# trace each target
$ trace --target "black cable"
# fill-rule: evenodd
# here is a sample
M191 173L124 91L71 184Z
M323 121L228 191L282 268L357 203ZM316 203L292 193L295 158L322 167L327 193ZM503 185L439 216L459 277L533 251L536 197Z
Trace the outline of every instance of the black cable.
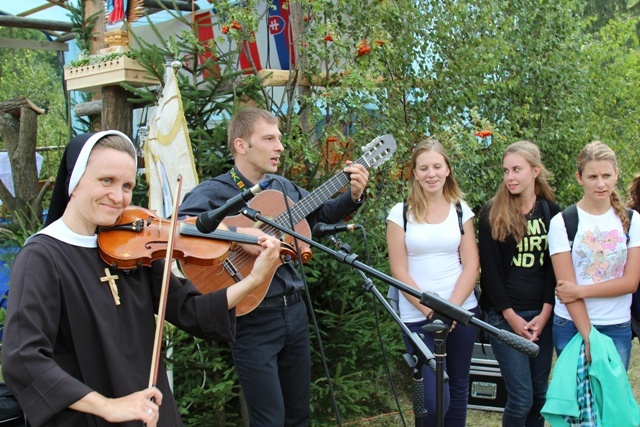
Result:
M406 423L398 396L394 381L392 376L385 345L383 340L378 310L378 302L376 296L372 293L375 321L378 337L382 353L383 361L391 389L403 426L406 427ZM365 227L361 227L365 248L365 257L367 261L367 264L370 264L370 252L368 244L367 235Z
M378 309L378 301L374 292L372 294L374 315L377 333L382 353L383 362L388 379L400 417L402 421L402 425L406 427L406 421L399 400L397 391L393 380L385 346L383 340ZM335 235L330 235L331 239L338 250L351 254L351 250L350 246L345 244ZM362 231L365 248L366 259L368 264L370 263L370 252L367 238L366 229L363 227L359 227ZM419 396L423 399L419 402L424 405L424 392L420 382L420 389ZM365 290L371 290L368 288L369 283L365 284ZM415 413L421 413L421 410L416 410ZM414 398L414 408L417 406Z
M327 381L336 419L336 425L341 426L341 420L334 391L321 337L319 326L314 312L309 288L304 271L298 239L294 237L294 243L296 252L299 262L299 269L300 275L304 284L308 310L310 314L311 320L315 330L323 367ZM274 182L277 182L280 187L282 192L291 230L295 230L295 226L291 212L286 187L281 180L280 176L274 175Z
M404 417L403 412L399 400L397 391L393 380L385 346L384 343L380 326L380 321L378 313L378 303L375 295L372 293L372 298L373 302L375 319L378 336L380 343L382 353L383 361L391 389L396 405L399 414L402 421L402 425L406 427L406 421ZM368 255L368 246L366 252Z

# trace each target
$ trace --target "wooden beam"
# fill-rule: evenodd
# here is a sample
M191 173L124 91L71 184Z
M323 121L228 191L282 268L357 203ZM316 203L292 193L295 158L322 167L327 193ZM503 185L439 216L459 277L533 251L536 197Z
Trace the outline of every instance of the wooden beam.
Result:
M288 70L263 69L258 71L257 76L261 79L263 86L285 86L293 81L295 74ZM312 77L310 81L306 76L301 76L297 84L304 87L311 86L335 86L341 84L343 79L343 73L331 73L328 78L324 75L317 75ZM377 84L382 82L383 78L377 78L373 81Z
M66 43L40 41L32 40L10 39L0 38L0 48L25 49L41 50L50 51L67 51L70 49Z
M263 86L286 86L288 82L292 79L292 73L288 70L263 69L258 72L258 76L262 81ZM302 77L298 85L305 86L309 86L309 80L304 77Z
M159 3L165 7L170 10L178 10L188 12L192 11L192 1L180 0L143 0L143 7L150 9L159 9ZM193 10L199 10L199 6L196 4L193 5Z
M100 115L102 111L102 100L98 100L96 101L92 101L81 103L74 105L74 111L76 115L80 117L85 116L89 116Z
M20 117L22 108L27 108L31 110L37 114L42 114L46 111L42 109L33 104L29 99L23 96L21 96L12 99L0 102L0 113L8 113L15 117Z
M50 3L56 6L62 7L66 9L69 9L68 5L66 3L67 0L46 0Z
M76 35L73 33L67 33L65 34L60 36L55 39L56 42L64 43L71 40L75 38Z
M31 9L25 11L16 15L17 16L25 17L38 12L45 10L54 6L54 4L50 3L46 3Z
M41 30L69 32L73 30L73 24L68 22L46 20L26 18L17 16L12 16L0 15L0 26Z

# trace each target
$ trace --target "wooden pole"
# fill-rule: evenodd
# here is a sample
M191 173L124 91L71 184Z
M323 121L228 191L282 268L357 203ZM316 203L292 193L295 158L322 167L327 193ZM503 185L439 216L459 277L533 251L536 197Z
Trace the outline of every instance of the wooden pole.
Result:
M102 112L101 117L103 130L118 130L131 137L133 136L133 104L126 99L132 94L119 86L104 86L102 89Z
M84 21L86 22L95 15L97 16L95 23L94 32L92 36L92 45L90 54L95 54L105 47L105 19L104 4L103 0L84 0L85 12Z

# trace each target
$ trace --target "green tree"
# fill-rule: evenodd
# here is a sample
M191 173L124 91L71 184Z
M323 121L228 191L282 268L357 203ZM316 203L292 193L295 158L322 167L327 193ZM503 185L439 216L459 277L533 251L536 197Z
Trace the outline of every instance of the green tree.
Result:
M22 49L0 49L0 101L4 101L22 96L26 97L35 105L45 110L45 114L39 116L37 123L38 129L36 147L63 147L68 139L66 119L66 107L62 81L61 57L55 52ZM18 211L8 213L13 220L2 228L12 245L20 245L27 236L36 231L40 224L31 220L40 216L41 206L32 206L32 200L23 200ZM34 40L47 40L40 31L6 28L0 28L0 37ZM43 180L56 174L58 154L57 150L45 149L42 153L44 161L40 176ZM5 142L0 136L0 148L6 148ZM2 123L8 126L7 122Z
M368 2L316 0L286 2L296 30L294 41L299 56L287 85L280 89L261 86L257 70L237 84L232 99L223 97L224 77L216 91L227 104L217 112L232 112L244 98L277 112L281 119L285 145L283 174L303 187L314 188L339 171L345 159L358 157L359 147L381 133L393 133L399 144L394 160L372 172L367 204L351 220L365 225L369 240L352 245L355 252L366 256L367 264L388 273L384 227L387 210L402 199L407 185L403 178L405 162L413 145L427 134L443 140L454 160L455 172L471 206L477 211L493 194L501 178L501 156L506 145L518 139L529 139L541 146L547 166L555 173L560 202L573 201L577 194L572 166L579 148L597 136L611 143L614 135L630 138L636 131L634 89L636 40L631 36L634 22L616 21L600 33L587 33L581 3L575 0L545 1L416 2L409 0ZM360 276L353 270L317 250L305 269L340 415L348 419L390 408L384 368L379 364L381 353L372 332L377 330L376 314L380 316L380 333L388 346L392 369L404 372L399 355L403 350L398 329L362 289ZM229 29L204 47L184 34L174 46L187 42L195 48L179 48L193 57L204 48L212 51L223 70L236 62L240 51L224 52L221 47L228 38L240 45L253 38L265 12L255 0L237 7L227 3L216 5L218 16ZM327 380L318 347L314 345L312 401L314 424L335 423ZM224 121L219 131L206 131L199 146L222 153L222 159L207 170L203 177L213 176L227 168L229 156L223 143ZM194 133L203 126L191 111L197 92L190 87L193 75L180 87ZM623 143L615 147L630 150L627 157L638 158L635 146ZM489 138L474 136L478 130L491 130ZM594 118L605 115L611 119L599 122ZM306 87L304 80L317 82ZM386 291L387 284L375 283Z
M576 154L591 139L601 139L618 151L622 168L621 187L636 172L638 155L638 59L637 18L632 18L635 2L617 2L612 12L603 9L604 2L497 0L460 1L368 0L291 0L286 3L293 20L297 60L286 87L266 87L256 69L236 70L242 41L252 40L265 12L256 0L246 0L240 8L228 2L216 2L217 16L229 26L228 32L202 45L190 31L167 38L159 45L143 44L139 60L162 80L166 58L182 60L186 67L178 77L200 177L204 179L225 171L231 161L225 142L226 118L244 103L251 102L275 111L281 119L285 146L283 173L294 182L311 189L338 173L345 160L358 158L361 146L381 133L393 133L399 145L393 160L372 171L366 202L350 221L364 225L368 239L344 237L363 262L388 274L384 224L388 210L406 195L405 166L413 145L427 135L441 139L451 153L457 178L475 212L493 195L501 179L501 156L507 144L525 138L540 145L545 163L554 174L559 202L564 205L575 201L581 192L574 179ZM319 327L312 334L322 337L328 370L343 421L389 410L392 406L381 349L376 336L379 327L392 371L401 378L410 374L399 356L404 350L398 328L363 289L361 277L351 268L316 250L305 270ZM176 394L187 425L238 425L238 388L226 346L204 343L172 330L168 336L175 350L169 360L176 373ZM319 347L314 344L312 374L313 388L312 405L314 425L334 425L336 421ZM135 95L142 103L153 103L156 95L140 89ZM189 60L210 52L206 64L195 64ZM225 50L227 38L236 41L237 49ZM590 18L598 7L604 20ZM376 280L375 285L385 292L388 285Z
M589 139L598 139L608 144L616 151L621 171L618 188L623 192L630 183L633 176L639 172L639 150L638 141L640 134L640 124L638 120L640 109L639 93L636 82L640 80L640 46L636 30L640 21L639 17L611 21L593 36L589 43L585 45L583 51L588 60L588 71L591 83L586 89L585 104L582 108L585 132ZM574 180L572 185L577 186Z

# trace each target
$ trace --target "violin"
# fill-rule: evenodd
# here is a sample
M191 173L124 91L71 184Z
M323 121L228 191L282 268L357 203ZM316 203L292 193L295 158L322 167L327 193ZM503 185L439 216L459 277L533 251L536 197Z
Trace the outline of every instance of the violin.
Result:
M141 266L150 266L152 262L166 256L171 229L170 220L158 217L155 212L138 206L130 205L122 213L117 223L111 226L98 228L98 247L101 258L111 266L124 270L137 268ZM187 263L204 267L216 266L224 261L235 243L258 244L258 237L229 231L222 222L217 230L211 233L200 233L195 226L195 216L184 220L178 220L177 231L174 237L172 258ZM290 257L295 256L295 250L289 245L284 244L280 252Z

